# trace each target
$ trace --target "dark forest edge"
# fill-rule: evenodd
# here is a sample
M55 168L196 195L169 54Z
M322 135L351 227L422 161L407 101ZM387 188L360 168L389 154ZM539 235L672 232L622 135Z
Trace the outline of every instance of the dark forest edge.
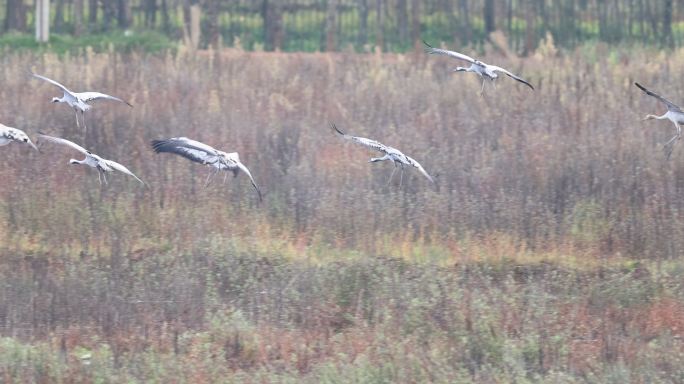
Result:
M162 48L153 43L153 37L160 39L159 44L173 46L176 41L202 48L239 46L247 50L312 51L373 51L377 47L386 52L404 52L413 50L424 39L454 46L482 48L493 31L500 31L506 36L511 50L523 55L531 53L550 33L559 48L572 49L587 42L603 42L614 44L654 45L663 48L672 48L684 45L684 21L681 15L682 9L671 1L616 1L611 3L595 1L558 1L538 0L527 3L466 0L310 0L268 1L120 0L108 2L77 0L55 0L51 1L50 28L54 42L44 47L31 42L35 16L33 7L20 0L6 0L0 10L0 40L5 47L59 50L112 43L117 48L130 49L131 44L122 37L128 34L141 39L138 43L144 50L151 46L154 52Z

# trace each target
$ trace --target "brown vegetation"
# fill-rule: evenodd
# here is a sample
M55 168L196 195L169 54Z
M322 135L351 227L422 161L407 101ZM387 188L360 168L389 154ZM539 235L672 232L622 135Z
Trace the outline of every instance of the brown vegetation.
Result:
M489 57L532 80L536 93L504 78L481 99L476 77L450 73L451 61L422 56L306 54L251 54L237 51L161 57L87 53L80 57L12 54L0 57L1 122L34 133L42 131L82 142L71 110L48 102L56 90L27 76L27 67L81 91L93 87L129 99L135 108L99 103L88 117L90 134L85 146L108 158L122 162L151 186L146 190L124 176L110 176L110 186L100 187L92 170L68 166L69 150L45 146L40 154L14 144L0 150L0 375L4 381L87 381L99 379L208 382L228 377L235 381L382 382L530 381L573 382L677 381L681 377L684 300L681 284L683 146L666 162L659 145L673 133L670 123L638 120L663 108L631 85L636 79L678 102L684 97L675 86L682 71L682 51L667 58L650 52L612 51L598 45L561 58L538 55L522 61ZM185 135L239 154L266 193L260 205L244 176L202 188L209 169L173 156L155 155L147 144L153 138ZM369 152L342 140L329 130L328 120L354 134L374 138L407 152L438 178L436 188L414 171L386 186L391 164L368 164Z

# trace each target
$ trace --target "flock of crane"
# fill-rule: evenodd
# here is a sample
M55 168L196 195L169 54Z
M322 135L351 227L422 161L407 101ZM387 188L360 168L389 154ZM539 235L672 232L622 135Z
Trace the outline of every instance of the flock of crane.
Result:
M152 140L151 147L157 153L173 153L194 162L214 168L207 177L206 186L219 171L232 171L236 177L241 170L248 176L260 200L263 196L249 170L240 160L237 152L226 153L200 142L184 137L175 137L170 139ZM349 135L338 129L334 123L330 123L331 128L344 138L384 154L382 157L371 158L369 162L391 161L395 166L388 181L389 185L397 169L400 168L400 185L402 185L404 166L414 167L433 184L434 179L417 161L398 150L371 139ZM75 112L77 128L82 122L84 139L87 131L84 113L92 108L89 102L100 100L108 100L120 102L132 107L131 104L119 98L99 92L73 92L58 82L37 74L31 74L36 78L47 82L59 88L63 93L62 98L54 97L51 102L67 104ZM504 74L534 90L533 86L522 78L501 67L488 64L458 52L435 48L425 42L427 54L442 55L470 63L469 67L456 67L453 72L474 72L482 79L481 95L487 81L491 81L493 88L500 73ZM118 171L131 176L144 185L146 184L126 167L112 160L104 159L70 140L38 133L38 139L70 147L86 157L82 160L71 159L69 163L85 165L97 169L99 182L107 184L106 173ZM680 124L684 124L684 111L678 106L667 99L647 89L638 83L634 83L638 88L666 105L668 111L660 116L648 114L645 119L671 120L676 128L676 134L664 145L667 159L671 155L674 144L680 139L682 133ZM0 125L0 147L14 141L25 143L38 150L26 133L19 129Z

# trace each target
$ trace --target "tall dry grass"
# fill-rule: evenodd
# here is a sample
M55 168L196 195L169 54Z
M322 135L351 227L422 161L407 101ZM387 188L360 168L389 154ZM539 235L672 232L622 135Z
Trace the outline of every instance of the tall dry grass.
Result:
M135 108L100 103L88 117L90 132L85 145L100 155L123 163L150 185L146 190L122 174L111 176L109 186L100 187L92 170L66 165L73 152L45 144L39 154L17 144L2 148L0 174L0 331L6 355L0 373L7 380L152 380L207 381L230 374L236 381L309 380L313 382L475 380L479 382L591 380L621 382L625 377L681 379L680 315L683 307L681 281L683 147L667 162L659 146L674 133L669 122L639 122L643 114L661 111L662 107L632 86L635 79L676 101L684 98L678 87L684 50L668 55L644 51L620 51L594 45L560 57L542 53L524 60L494 56L484 58L519 72L537 86L535 93L505 78L482 99L474 76L450 73L453 61L424 55L269 54L234 51L158 56L84 53L80 56L13 54L0 57L0 118L4 124L24 129L34 138L38 130L83 142L71 110L49 102L56 89L29 76L27 69L52 77L77 90L95 89L127 98ZM261 205L244 176L202 187L209 169L169 155L155 155L148 147L151 139L184 135L239 154L266 193ZM393 166L367 163L371 153L332 134L328 121L353 134L374 138L407 152L438 178L434 188L419 174L408 169L402 186L385 184Z
M590 250L593 258L619 254L648 259L675 257L681 246L680 149L666 162L659 145L674 133L668 122L639 122L642 115L663 109L631 84L636 79L676 100L681 100L676 87L680 52L668 57L630 51L603 51L601 46L561 58L539 56L522 61L495 57L490 58L526 75L537 87L536 93L505 79L483 99L477 96L478 83L474 76L449 74L453 62L438 57L301 54L284 55L236 52L189 54L161 57L87 54L80 57L9 55L2 58L2 120L34 134L43 131L83 142L69 108L48 103L56 89L26 75L27 68L54 77L77 89L98 89L126 97L136 106L132 110L116 105L97 105L89 117L92 133L86 145L96 152L126 164L150 184L151 189L137 188L124 177L114 177L109 188L99 188L92 172L65 166L69 151L46 145L40 155L15 146L3 148L2 188L5 244L78 250L113 239L129 247L162 242L187 250L198 239L229 234L265 236L304 246L317 242L376 253L389 251L396 243L438 244L452 250L465 239L479 241L491 235L506 236L519 246L540 250L570 247ZM150 139L181 135L201 140L222 149L239 152L267 194L265 203L258 207L252 191L241 178L204 189L200 182L210 170L169 155L154 155L147 146ZM350 133L375 138L409 153L439 179L435 189L416 172L407 172L404 186L384 186L392 167L387 163L367 165L370 152L334 137L327 124L331 120Z

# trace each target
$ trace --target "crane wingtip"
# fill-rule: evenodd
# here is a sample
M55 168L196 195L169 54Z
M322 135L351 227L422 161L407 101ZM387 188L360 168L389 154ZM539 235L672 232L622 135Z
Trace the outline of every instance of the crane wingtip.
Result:
M150 144L155 153L160 153L161 151L161 146L166 142L163 140L155 139L150 141Z
M337 128L335 123L333 122L331 122L329 123L331 128L341 135L346 135L338 128Z

